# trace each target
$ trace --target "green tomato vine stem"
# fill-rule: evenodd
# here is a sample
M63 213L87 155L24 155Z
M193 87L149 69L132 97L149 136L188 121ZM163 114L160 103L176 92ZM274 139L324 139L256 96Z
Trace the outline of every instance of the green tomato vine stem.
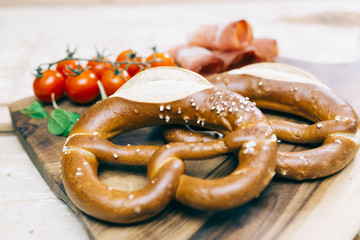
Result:
M101 99L103 100L107 98L107 95L103 86L100 80L98 80L97 83L98 86L100 91Z
M54 109L59 109L59 107L56 102L55 97L55 93L51 93L52 105Z
M152 49L154 58L150 60L145 62L138 62L136 58L132 57L131 56L132 53L128 55L127 60L123 61L114 61L99 59L93 59L83 58L73 57L74 53L75 52L71 52L71 54L62 59L53 62L40 64L37 69L42 69L41 66L47 65L49 70L52 66L53 66L63 61L68 60L77 60L80 62L84 61L89 62L96 62L114 64L118 66L121 64L126 64L126 66L121 70L119 70L120 72L128 69L129 65L133 64L135 65L139 65L142 70L150 68L150 64L156 62L162 62L165 60L157 59L156 60L156 55L157 51L155 46Z

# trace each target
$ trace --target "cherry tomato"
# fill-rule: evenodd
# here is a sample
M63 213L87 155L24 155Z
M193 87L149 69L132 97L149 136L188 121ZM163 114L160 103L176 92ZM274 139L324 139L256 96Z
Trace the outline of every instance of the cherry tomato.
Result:
M108 71L105 71L101 79L101 81L107 95L109 96L115 93L125 82L131 78L129 74L126 70L120 72L116 70L115 71L110 69L106 70Z
M118 62L122 62L128 60L126 61L132 62L136 61L138 62L142 62L142 58L137 56L136 53L131 50L128 50L121 52L118 56L116 60ZM128 72L131 77L133 76L139 71L140 67L139 65L135 64L130 64L128 68L127 69ZM120 69L121 68L124 68L128 65L126 64L119 64Z
M33 83L33 90L35 94L36 97L45 102L52 102L51 95L53 92L55 95L55 100L57 100L61 98L64 94L65 88L65 80L63 76L60 72L52 70L46 70L38 77L36 77Z
M101 62L94 61L90 61L87 63L87 67L90 67L91 70L95 72L100 79L105 71L109 69L113 68L111 63ZM91 58L95 60L100 60L109 61L109 59L104 57L99 58L97 57Z
M66 78L71 75L74 75L74 73L70 70L67 68L76 69L82 70L83 68L78 60L72 59L66 59L68 60L64 60L58 63L56 67L56 70L62 73L64 76Z
M135 75L147 69L145 65L144 68L140 68L136 74Z
M155 62L150 63L150 67L167 66L175 66L174 60L171 57L168 53L156 53L155 58ZM154 59L154 54L151 54L146 60L146 62L153 61Z
M99 88L97 84L97 82L99 79L97 75L91 70L87 69L83 70L79 75L73 76L68 76L68 77L65 82L65 91L70 100L77 103L81 103L82 104L91 102L96 99L99 94Z

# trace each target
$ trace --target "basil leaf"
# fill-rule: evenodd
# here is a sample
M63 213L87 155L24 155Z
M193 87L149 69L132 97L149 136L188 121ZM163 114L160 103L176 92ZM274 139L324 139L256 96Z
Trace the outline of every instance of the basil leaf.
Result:
M75 124L77 122L81 115L77 113L69 111L66 111L67 114L70 120L70 123L74 123Z
M55 135L60 135L64 133L66 131L70 124L70 119L68 115L67 111L59 108L54 110L50 113L50 115L47 126L49 131L50 132Z
M69 117L70 121L70 123L68 127L65 131L65 132L61 134L62 136L67 137L70 133L72 129L81 115L77 113L68 111L66 111Z
M66 137L69 135L71 131L75 124L70 124L68 128L66 129L64 133L61 134L61 136Z
M43 107L39 102L35 101L27 108L20 111L22 114L26 115L31 118L42 119L44 119L48 117L48 115L46 111Z

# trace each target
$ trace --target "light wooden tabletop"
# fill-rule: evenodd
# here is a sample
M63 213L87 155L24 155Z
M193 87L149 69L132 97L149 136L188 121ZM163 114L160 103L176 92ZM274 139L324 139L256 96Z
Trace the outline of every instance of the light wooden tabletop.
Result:
M151 47L156 45L159 49L165 51L171 47L185 42L188 33L196 26L208 23L219 23L242 19L246 19L252 25L255 37L270 37L278 40L280 57L320 63L346 63L360 60L360 1L322 1L318 0L304 1L201 1L116 1L109 5L108 1L92 0L88 6L82 0L70 2L74 5L60 4L58 0L44 6L41 1L32 1L18 0L14 1L4 0L0 2L0 142L1 149L0 154L0 239L89 239L81 223L71 210L52 193L35 168L15 135L8 111L8 105L17 100L33 95L32 89L33 73L38 64L64 58L67 45L73 48L77 47L79 56L92 57L95 51L94 46L113 54L112 57L123 50L130 48L146 55L150 52ZM349 222L346 228L340 230L329 223L326 229L326 239L355 239L360 229L360 221L359 214L355 212L346 216ZM293 239L302 239L304 229L294 230ZM356 200L360 201L360 192L354 196L349 196L350 202ZM359 179L354 180L355 187L359 187ZM360 109L360 103L355 103L354 109ZM329 187L329 194L334 190Z

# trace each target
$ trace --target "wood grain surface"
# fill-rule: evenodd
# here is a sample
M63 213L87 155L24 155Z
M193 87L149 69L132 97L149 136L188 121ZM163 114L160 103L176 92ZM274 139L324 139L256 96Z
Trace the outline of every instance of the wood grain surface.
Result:
M271 183L259 197L240 207L227 211L209 212L192 209L174 201L159 215L151 219L141 223L130 225L111 224L97 220L82 213L73 205L67 197L61 182L59 174L59 160L65 138L52 135L47 131L46 120L30 119L19 112L33 102L36 98L31 97L10 104L10 111L15 131L34 164L46 182L55 194L72 208L82 221L91 239L272 239L292 239L293 234L298 231L304 231L300 239L320 239L312 237L321 236L326 237L326 227L337 227L347 229L347 239L354 239L360 229L360 217L355 213L360 211L360 195L358 190L360 185L360 178L356 176L360 169L358 156L341 172L324 179L300 182L274 178ZM316 64L285 59L277 60L304 68L317 76L337 93L345 98L355 109L359 114L360 110L360 96L357 92L359 88L360 63L342 64ZM147 183L146 168L142 167L124 166L101 163L99 170L99 174L102 181L116 189L127 190L139 189ZM238 162L230 154L212 159L201 161L186 161L187 174L203 178L216 178L229 174ZM139 129L117 137L111 141L119 144L163 144L162 126ZM75 105L66 100L59 102L59 107L82 114L88 106ZM280 142L279 149L283 151L297 151L313 146L298 146ZM286 115L276 115L266 111L267 116L274 118L290 118ZM53 108L49 105L44 106L49 113Z

